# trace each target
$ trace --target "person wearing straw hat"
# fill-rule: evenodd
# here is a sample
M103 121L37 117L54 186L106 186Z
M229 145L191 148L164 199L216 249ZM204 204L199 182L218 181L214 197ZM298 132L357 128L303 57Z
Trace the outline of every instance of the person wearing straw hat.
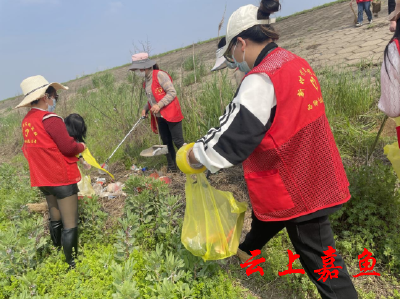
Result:
M388 18L390 22L394 22L396 23L394 35L393 36L386 47L384 53L384 58L381 69L381 96L377 107L389 117L394 118L397 126L397 135L399 146L400 148L400 74L400 4L400 0L396 0L395 8L389 16Z
M158 66L154 60L150 59L147 53L139 53L132 56L132 63L128 70L135 71L135 74L145 78L143 85L147 95L148 101L142 112L142 116L147 116L148 112L151 111L151 127L153 132L160 135L164 145L167 145L168 149L167 159L168 165L168 172L176 172L177 168L176 163L176 153L174 145L179 149L184 143L182 124L183 116L175 88L173 84L172 79L167 72L160 70Z
M227 27L226 42L223 53L228 61L236 64L242 72L247 73L231 103L227 106L218 128L212 128L189 149L185 149L185 158L180 152L178 166L190 164L188 174L204 166L213 173L223 168L227 168L242 163L242 165L252 207L252 228L239 248L237 253L241 262L250 261L252 256L251 251L259 250L282 229L286 228L290 239L305 271L318 290L322 298L358 298L343 259L335 249L335 242L328 215L338 210L350 199L349 184L326 114L320 86L317 77L310 66L305 60L278 46L275 42L279 39L279 35L270 24L270 15L280 9L279 0L262 0L259 7L252 5L243 6L234 12L229 19ZM330 254L334 255L336 270L327 279L322 258Z
M38 75L24 79L20 85L24 95L23 101L15 108L26 107L30 109L22 122L22 132L24 140L22 150L29 164L31 187L38 187L46 197L50 216L50 234L54 246L60 249L62 245L67 262L71 269L75 267L74 257L78 251L78 199L77 195L78 191L77 183L82 179L77 166L78 159L76 155L82 152L86 147L84 143L78 143L69 135L65 125L63 119L54 113L58 99L57 90L67 90L67 87L55 82L50 83L42 76Z

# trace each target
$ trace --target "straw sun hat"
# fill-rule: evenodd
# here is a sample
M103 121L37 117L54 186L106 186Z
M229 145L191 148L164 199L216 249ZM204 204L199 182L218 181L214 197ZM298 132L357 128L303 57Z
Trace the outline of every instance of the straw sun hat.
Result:
M39 99L45 96L45 92L49 86L53 87L57 90L61 89L68 90L68 87L64 86L59 83L55 82L49 83L42 75L40 75L29 77L22 81L20 85L24 95L24 97L21 103L14 108L26 107L30 106L31 102Z

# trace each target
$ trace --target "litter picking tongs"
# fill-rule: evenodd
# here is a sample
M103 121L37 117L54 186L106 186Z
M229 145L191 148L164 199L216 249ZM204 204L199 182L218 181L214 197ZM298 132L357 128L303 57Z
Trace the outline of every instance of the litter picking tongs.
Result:
M124 142L127 138L132 132L146 117L142 116L136 123L132 128L126 135L120 143L115 149L102 166L102 167L106 169L107 165L107 164L111 158L112 158L115 153Z

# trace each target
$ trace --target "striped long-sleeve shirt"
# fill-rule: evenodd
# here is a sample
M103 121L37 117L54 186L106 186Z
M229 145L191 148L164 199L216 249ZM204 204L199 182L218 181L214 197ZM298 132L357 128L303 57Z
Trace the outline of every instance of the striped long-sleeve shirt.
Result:
M228 168L241 163L249 157L252 152L256 149L263 139L266 133L271 126L275 115L276 105L276 98L274 88L270 79L266 74L251 74L244 79L233 100L226 108L223 116L219 118L220 122L220 126L209 130L207 134L196 142L193 149L196 159L214 173L223 168Z

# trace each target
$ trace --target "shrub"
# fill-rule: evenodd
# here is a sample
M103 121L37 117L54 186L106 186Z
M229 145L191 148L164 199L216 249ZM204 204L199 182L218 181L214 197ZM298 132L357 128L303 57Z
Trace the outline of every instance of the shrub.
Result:
M342 253L350 255L355 258L362 253L365 247L372 252L374 256L380 263L388 265L389 269L396 269L398 273L400 266L400 255L398 251L400 244L400 237L398 223L400 211L399 193L396 186L397 179L393 174L392 168L381 164L377 163L371 166L354 166L346 168L350 185L351 199L345 204L343 209L331 216L332 224L335 232L339 237L337 240L337 246Z

